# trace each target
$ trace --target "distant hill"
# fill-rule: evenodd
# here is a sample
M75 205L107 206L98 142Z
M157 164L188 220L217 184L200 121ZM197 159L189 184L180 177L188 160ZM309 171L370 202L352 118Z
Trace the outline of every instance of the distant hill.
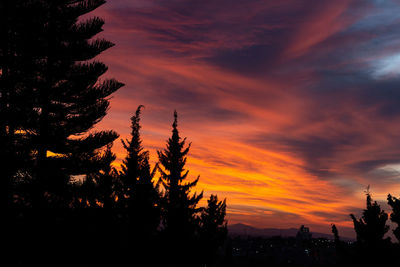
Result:
M299 229L293 228L286 229L268 228L261 228L263 229L253 227L245 224L237 223L239 224L228 225L229 236L240 236L244 237L248 236L253 237L272 237L276 236L287 237L295 237ZM328 234L315 232L311 232L313 238L322 238L333 239L333 234ZM353 241L353 238L341 237L343 241L349 240Z

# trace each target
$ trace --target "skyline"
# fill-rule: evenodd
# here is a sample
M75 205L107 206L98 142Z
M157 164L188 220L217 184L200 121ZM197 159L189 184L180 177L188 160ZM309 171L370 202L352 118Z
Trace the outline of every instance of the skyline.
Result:
M227 216L230 223L245 223L258 227L297 227L302 224L310 225L312 231L329 232L330 223L338 224L340 230L346 225L351 233L350 213L359 214L365 205L364 191L368 184L375 199L385 201L387 193L397 196L400 191L399 181L400 162L398 125L400 110L396 102L399 97L396 87L399 81L397 68L400 64L399 33L395 25L399 18L400 3L396 1L320 1L310 8L301 1L287 1L283 3L267 3L260 1L131 1L113 0L94 12L106 20L103 36L117 45L99 57L110 67L106 77L115 77L127 85L112 96L110 112L96 128L116 130L124 139L129 135L130 118L139 104L145 105L142 116L142 135L145 148L149 149L154 163L157 150L162 149L170 133L174 109L178 111L180 132L192 145L187 164L192 179L201 175L196 191L205 190L206 196L216 192L220 198L227 198ZM117 140L113 146L119 161L125 156Z

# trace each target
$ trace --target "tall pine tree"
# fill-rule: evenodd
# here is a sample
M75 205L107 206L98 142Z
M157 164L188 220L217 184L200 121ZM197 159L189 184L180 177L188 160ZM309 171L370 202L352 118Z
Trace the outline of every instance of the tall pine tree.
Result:
M33 82L36 76L37 62L38 58L34 52L37 47L38 41L37 35L41 30L43 26L42 14L38 0L32 0L28 1L20 0L5 0L0 2L0 119L0 160L2 163L2 172L0 176L0 208L8 208L12 206L15 193L15 180L23 176L31 162L29 143L26 142L26 134L32 127L33 118L35 117L35 112L32 107L33 97Z
M140 176L141 168L143 164L145 154L143 150L141 137L140 136L140 114L143 107L141 104L137 109L135 113L131 118L131 136L130 140L121 140L124 148L126 150L127 154L121 166L121 170L120 175L123 186L122 196L121 201L125 207L133 205L128 202L133 201L134 192L134 188Z
M109 105L109 97L123 85L113 79L102 81L98 78L108 70L106 65L93 59L99 54L114 45L103 39L93 39L102 29L104 21L97 17L86 19L81 18L103 4L105 0L0 0L0 100L0 156L3 166L0 185L2 206L10 206L15 195L12 187L17 178L31 181L31 190L21 190L21 202L36 207L70 207L72 198L70 182L73 175L92 174L100 171L103 165L99 158L101 148L112 142L118 135L112 131L88 132L106 115ZM19 228L26 229L17 241L28 249L18 251L22 255L27 252L42 264L46 259L57 258L61 251L72 244L64 243L65 234L70 229L72 224L67 223L66 209L54 209L53 212L30 210L18 217ZM33 259L29 264L36 265Z
M98 78L107 71L107 66L100 62L92 60L99 54L114 45L105 39L92 39L95 35L101 32L104 22L101 18L95 17L82 21L78 19L104 4L105 0L55 0L53 1L41 1L45 22L43 26L43 31L39 35L40 42L38 52L41 57L38 63L38 77L33 97L35 101L33 109L37 112L35 127L29 134L34 145L35 157L35 167L33 172L34 184L33 204L40 207L46 204L50 200L62 198L61 205L68 205L69 199L63 192L68 191L68 184L72 175L87 174L88 170L98 167L92 160L99 149L115 140L118 135L112 131L104 131L87 134L88 131L106 115L109 105L108 97L123 85L112 78L101 82Z
M185 263L185 256L188 257L194 253L193 248L193 244L195 237L195 233L198 225L197 214L200 210L197 205L204 193L191 195L191 189L199 182L199 177L191 182L187 182L188 170L185 170L186 158L191 145L185 146L186 138L181 139L178 129L177 113L175 110L174 115L174 121L172 125L172 135L167 142L167 147L162 151L158 151L159 163L160 161L161 182L165 190L163 208L163 219L164 231L167 241L166 248L169 252L169 260L174 259L177 265Z
M136 243L141 243L145 242L154 236L160 223L160 213L158 185L153 182L155 172L157 165L151 170L149 159L149 152L143 149L142 142L140 135L140 116L143 106L139 106L136 111L135 115L131 117L131 138L128 140L122 140L123 145L126 150L127 154L121 166L120 178L122 183L122 195L120 198L128 220L129 232L135 235Z

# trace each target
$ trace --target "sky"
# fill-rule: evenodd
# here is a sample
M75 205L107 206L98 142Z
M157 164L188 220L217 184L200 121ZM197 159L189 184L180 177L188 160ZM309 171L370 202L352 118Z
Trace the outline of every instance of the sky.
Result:
M113 95L108 115L97 125L96 129L114 129L124 138L129 138L131 118L139 104L145 106L141 117L143 146L150 151L153 163L157 160L156 151L164 148L171 131L174 110L178 111L178 126L181 136L192 142L187 164L190 180L200 176L196 191L204 191L206 199L211 193L227 199L227 217L229 224L244 223L257 227L298 228L302 223L310 227L311 231L330 232L330 224L334 222L345 236L354 235L349 214L354 213L359 216L365 206L365 190L369 184L372 195L389 212L385 201L388 193L400 196L400 37L400 0L324 0L314 1L296 0L274 1L250 0L112 0L91 14L105 18L104 32L99 36L115 43L115 47L106 51L98 59L109 65L109 72L102 78L113 77L127 85ZM118 156L117 165L125 155L120 141L116 140L113 149Z

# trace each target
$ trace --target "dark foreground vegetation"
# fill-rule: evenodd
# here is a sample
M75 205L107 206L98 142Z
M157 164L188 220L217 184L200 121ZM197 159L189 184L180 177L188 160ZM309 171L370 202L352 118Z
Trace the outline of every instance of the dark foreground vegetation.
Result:
M176 112L171 135L164 150L158 151L159 163L152 167L149 161L149 153L142 148L140 133L140 106L131 119L131 138L122 142L127 154L119 172L111 166L116 157L111 151L112 143L119 137L115 131L90 131L107 113L110 96L124 85L113 79L99 80L107 70L107 65L93 59L100 53L114 45L110 41L95 37L102 29L104 22L101 18L85 16L106 2L101 0L1 0L0 5L0 156L1 167L0 202L3 226L0 239L2 243L2 262L9 266L137 266L201 266L212 264L216 256L216 252L226 238L225 203L212 194L204 208L197 205L204 194L192 192L199 179L189 180L185 165L190 146L179 136Z
M198 206L204 194L193 192L199 178L189 179L185 165L190 146L179 134L177 115L175 111L172 127L172 134L163 150L158 151L158 163L151 167L149 152L143 148L140 133L141 105L131 119L131 137L122 141L127 154L119 171L112 166L116 157L110 148L119 135L113 131L92 131L93 127L107 114L110 96L124 85L114 79L99 80L108 67L94 58L114 45L110 41L95 37L102 29L104 22L101 18L87 16L91 12L104 4L105 0L0 0L0 206L2 227L0 236L1 248L0 266L399 266L399 245L386 238L388 217L367 191L367 206L360 220L351 214L358 240L353 244L341 241L336 226L332 226L334 241L307 239L227 239L226 202L215 195L210 196L205 207ZM400 241L400 200L389 195L388 202L393 209L389 219L396 225L393 234Z

